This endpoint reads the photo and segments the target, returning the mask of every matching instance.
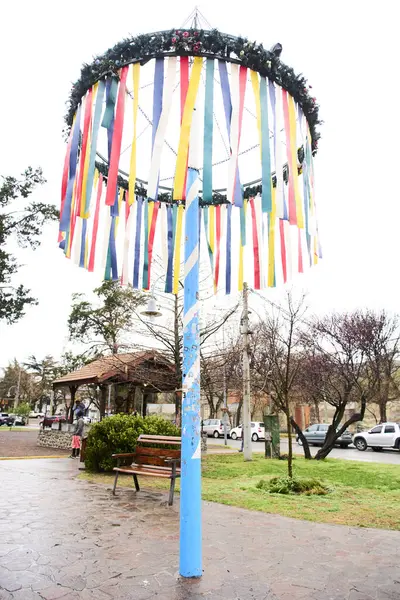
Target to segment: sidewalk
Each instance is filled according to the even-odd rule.
[[[114,499],[109,489],[76,479],[78,464],[76,460],[5,461],[0,463],[0,477],[3,489],[0,499],[0,600],[111,600],[306,600],[398,600],[400,596],[400,579],[398,563],[400,532],[358,529],[305,522],[205,502],[203,506],[204,574],[200,580],[190,581],[178,579],[179,501],[170,509],[166,504],[164,494],[141,491],[137,498],[132,490],[121,488]]]

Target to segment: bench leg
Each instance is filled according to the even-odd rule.
[[[139,483],[137,477],[137,475],[135,474],[133,474],[133,477],[135,488],[137,492],[141,490],[140,489]]]
[[[173,501],[175,484],[175,477],[171,477],[171,481],[170,488],[168,505],[171,506],[173,505]]]
[[[113,489],[112,493],[115,497],[116,488],[119,475],[119,473],[117,470],[115,477]]]

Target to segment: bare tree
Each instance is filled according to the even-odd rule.
[[[288,292],[285,307],[272,305],[265,318],[259,325],[260,333],[260,341],[262,341],[263,367],[258,374],[269,380],[275,406],[285,414],[288,437],[288,476],[293,478],[293,450],[291,429],[294,424],[294,420],[291,414],[294,390],[300,365],[300,356],[303,350],[301,341],[302,337],[302,326],[306,309],[304,295],[297,302]]]

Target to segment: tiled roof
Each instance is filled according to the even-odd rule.
[[[171,372],[175,370],[174,365],[161,354],[154,351],[138,352],[111,355],[102,357],[86,365],[80,369],[64,376],[52,382],[54,387],[59,387],[70,384],[82,385],[86,383],[100,383],[118,376],[126,376],[134,377],[135,367],[140,369],[140,365],[151,360],[156,364],[168,366]]]

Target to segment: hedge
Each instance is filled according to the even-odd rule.
[[[112,458],[112,454],[134,452],[138,437],[142,434],[180,436],[180,429],[171,423],[161,417],[155,416],[145,417],[121,414],[103,419],[102,421],[91,426],[88,435],[85,452],[85,466],[89,471],[100,472],[112,471],[113,467],[116,466],[116,461]]]

